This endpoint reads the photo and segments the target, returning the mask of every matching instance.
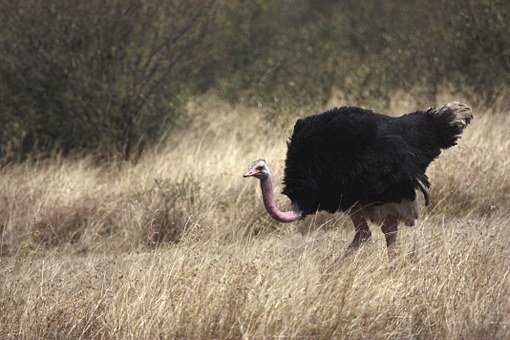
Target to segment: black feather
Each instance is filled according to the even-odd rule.
[[[453,145],[460,134],[461,130],[452,127],[451,122],[453,118],[450,113],[432,114],[430,110],[420,111],[399,117],[390,117],[356,107],[343,107],[297,120],[289,142],[285,165],[283,193],[299,206],[305,215],[320,210],[331,212],[348,209],[357,204],[379,204],[389,202],[398,202],[416,199],[415,189],[421,190],[427,202],[430,184],[425,173],[428,166],[440,153],[441,149]]]

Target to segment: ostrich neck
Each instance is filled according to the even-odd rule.
[[[273,187],[271,177],[269,174],[268,176],[260,180],[263,197],[264,204],[267,211],[271,217],[280,222],[286,223],[294,221],[302,217],[302,213],[293,203],[293,210],[286,212],[281,211],[276,205],[274,198]]]

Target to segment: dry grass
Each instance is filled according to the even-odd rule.
[[[433,186],[431,206],[423,211],[418,227],[401,229],[399,236],[400,258],[389,267],[381,233],[375,229],[375,241],[337,266],[329,266],[341,254],[352,237],[352,228],[346,216],[321,214],[292,225],[277,225],[265,215],[256,182],[240,178],[250,161],[263,156],[280,176],[285,153],[285,138],[291,126],[282,122],[265,123],[256,109],[233,109],[209,99],[190,108],[196,113],[194,128],[177,136],[171,143],[148,155],[137,165],[98,167],[91,160],[59,161],[37,165],[17,165],[1,170],[0,177],[0,338],[164,338],[181,337],[204,338],[278,337],[331,338],[510,338],[510,279],[509,275],[510,207],[510,141],[507,136],[510,125],[510,115],[479,113],[458,147],[444,153],[429,171]],[[303,236],[296,231],[311,230]]]

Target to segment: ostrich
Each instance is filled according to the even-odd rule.
[[[380,225],[385,237],[389,257],[393,257],[399,221],[412,227],[418,217],[418,205],[416,201],[416,189],[423,194],[426,206],[429,202],[430,183],[426,175],[427,166],[445,149],[454,146],[464,129],[473,118],[471,108],[464,103],[452,102],[438,108],[431,108],[397,117],[391,117],[356,107],[343,107],[297,120],[289,141],[284,171],[283,192],[292,202],[292,210],[284,212],[276,206],[273,195],[272,177],[267,162],[261,159],[254,162],[243,177],[254,177],[260,180],[264,205],[269,215],[279,222],[292,222],[321,210],[333,213],[340,211],[348,213],[354,226],[355,236],[348,248],[348,253],[358,248],[372,237],[367,221]]]

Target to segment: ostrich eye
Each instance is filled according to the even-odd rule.
[[[263,166],[258,166],[256,169],[256,170],[261,171],[264,169]]]

